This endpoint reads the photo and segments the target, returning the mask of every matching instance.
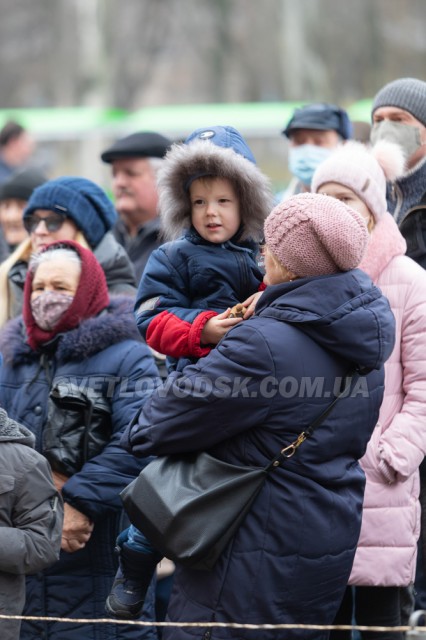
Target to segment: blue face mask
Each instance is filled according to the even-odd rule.
[[[316,169],[324,161],[333,153],[334,149],[327,148],[315,145],[307,144],[302,145],[289,148],[288,163],[290,171],[294,175],[305,185],[309,187]]]

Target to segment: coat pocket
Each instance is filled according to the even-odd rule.
[[[79,471],[86,461],[99,454],[110,440],[112,431],[111,410],[108,402],[102,395],[89,388],[81,390],[77,385],[62,381],[53,384],[48,401],[48,415],[42,438],[43,453],[51,464],[52,469],[69,476]]]
[[[3,494],[7,493],[13,490],[15,485],[15,480],[13,476],[5,475],[0,475],[0,495]]]

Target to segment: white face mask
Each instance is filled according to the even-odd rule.
[[[379,141],[384,140],[398,144],[402,149],[407,160],[422,146],[421,137],[421,132],[418,127],[388,120],[384,120],[374,124],[371,131],[370,139],[373,146]]]
[[[289,148],[288,161],[290,172],[298,178],[304,184],[309,187],[316,169],[323,162],[333,153],[334,149],[319,146],[310,144],[305,144]]]

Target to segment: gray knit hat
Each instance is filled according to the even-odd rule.
[[[416,118],[421,123],[426,126],[426,82],[415,78],[400,78],[385,85],[376,95],[373,102],[372,116],[379,107],[394,107],[402,109],[408,112]]]

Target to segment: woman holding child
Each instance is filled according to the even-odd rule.
[[[25,282],[23,315],[6,324],[0,335],[0,348],[4,363],[0,371],[0,403],[14,420],[18,421],[34,434],[37,448],[52,465],[54,481],[64,500],[64,523],[60,558],[52,567],[28,577],[25,615],[88,619],[105,617],[104,602],[116,571],[116,561],[113,551],[115,540],[122,526],[122,508],[119,493],[139,472],[145,462],[123,452],[119,445],[120,435],[135,411],[159,382],[157,369],[146,345],[140,341],[132,313],[133,302],[129,296],[110,297],[103,269],[91,251],[71,240],[46,245],[30,261]],[[20,639],[71,640],[156,639],[156,629],[74,622],[24,621]],[[153,591],[145,599],[144,619],[153,620]]]
[[[211,572],[177,567],[168,615],[171,622],[196,622],[200,626],[165,629],[163,638],[177,640],[217,638],[307,639],[326,640],[329,632],[296,628],[301,624],[331,625],[342,598],[350,572],[359,535],[365,478],[357,460],[362,457],[377,420],[383,393],[383,364],[392,351],[394,340],[394,320],[386,299],[365,274],[356,269],[368,244],[368,230],[361,216],[343,204],[326,196],[306,194],[293,197],[277,206],[266,220],[265,290],[257,304],[255,316],[232,327],[218,345],[196,363],[171,374],[166,388],[154,393],[122,437],[122,445],[137,455],[165,455],[205,449],[221,460],[240,465],[264,466],[328,407],[336,388],[348,372],[356,369],[361,377],[352,394],[339,400],[334,409],[297,452],[270,475],[246,519]],[[304,397],[297,393],[264,393],[265,379],[281,381],[291,376],[300,389],[306,378],[323,381],[322,392]],[[273,631],[226,627],[205,627],[204,623],[290,624],[295,628]],[[216,379],[248,381],[239,394],[231,384],[215,388]],[[209,393],[196,393],[198,379],[210,380]]]

